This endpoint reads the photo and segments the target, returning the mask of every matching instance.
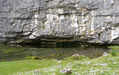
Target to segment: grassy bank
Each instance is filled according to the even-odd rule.
[[[108,54],[97,58],[91,59],[87,57],[83,56],[74,56],[66,58],[62,60],[51,59],[35,60],[23,60],[19,61],[5,62],[0,62],[0,75],[34,75],[36,73],[39,75],[68,75],[93,75],[88,73],[98,73],[95,75],[113,75],[113,73],[119,74],[119,57],[117,56],[113,56],[110,54]],[[69,74],[67,74],[66,70],[70,70],[72,72]],[[87,73],[89,74],[86,74]]]
[[[93,75],[93,73],[96,73],[96,75],[119,75],[119,46],[110,46],[109,48],[113,49],[108,52],[110,53],[104,52],[102,56],[95,58],[90,58],[86,56],[82,55],[80,55],[76,53],[71,56],[68,56],[62,59],[51,58],[49,59],[50,58],[39,59],[35,60],[37,59],[27,59],[16,61],[6,61],[6,62],[4,61],[0,62],[0,75]],[[55,56],[54,54],[53,56]]]

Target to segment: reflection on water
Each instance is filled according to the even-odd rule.
[[[45,48],[33,49],[31,52],[32,55],[35,56],[47,57],[51,58],[55,58],[60,59],[71,56],[75,54],[77,54],[87,56],[92,58],[95,57],[101,56],[103,53],[108,51],[108,49],[104,48],[97,48],[94,47],[90,48]]]
[[[109,49],[104,47],[98,46],[100,47],[87,47],[71,48],[41,48],[25,47],[16,47],[6,46],[4,47],[0,47],[0,57],[1,57],[0,59],[14,60],[15,59],[22,59],[28,56],[37,56],[41,58],[41,59],[45,58],[49,58],[62,59],[66,57],[73,56],[71,55],[77,54],[87,56],[93,58],[100,56],[105,52],[108,52]]]

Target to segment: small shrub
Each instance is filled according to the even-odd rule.
[[[118,53],[114,50],[112,50],[111,53],[112,56],[116,56],[117,54]]]

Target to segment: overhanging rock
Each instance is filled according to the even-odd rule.
[[[20,40],[37,39],[37,38],[42,39],[47,38],[45,39],[54,38],[65,38],[67,39],[72,37],[72,39],[70,40],[82,41],[90,43],[115,43],[115,41],[113,41],[119,37],[119,0],[0,0],[0,41],[3,42],[16,41]]]

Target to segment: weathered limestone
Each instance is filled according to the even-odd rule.
[[[61,37],[59,38],[65,37],[67,38],[72,37],[72,40],[81,41],[92,43],[118,43],[119,31],[119,5],[119,0],[0,0],[0,41],[3,42],[10,41],[14,41],[23,40],[41,38],[39,39],[44,39],[44,37],[42,36],[51,37],[49,36],[56,37]]]

